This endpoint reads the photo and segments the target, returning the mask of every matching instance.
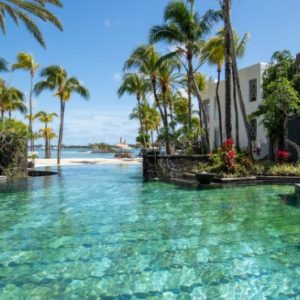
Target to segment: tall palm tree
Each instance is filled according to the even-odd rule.
[[[30,150],[34,152],[34,141],[32,137],[32,131],[33,133],[32,127],[32,123],[33,117],[32,119],[33,114],[32,105],[33,88],[34,82],[34,77],[38,68],[39,68],[39,65],[35,60],[33,56],[27,53],[19,53],[17,56],[17,63],[13,64],[12,66],[12,70],[25,70],[29,72],[30,74],[30,84],[29,105],[29,132],[31,137],[30,140]]]
[[[187,3],[182,0],[176,0],[170,2],[165,9],[164,16],[164,24],[152,27],[150,34],[150,42],[155,43],[161,41],[165,41],[177,45],[177,50],[170,54],[184,56],[186,63],[183,65],[187,73],[188,81],[189,115],[189,126],[192,127],[192,102],[191,97],[192,89],[194,86],[198,100],[201,104],[201,110],[203,107],[202,98],[196,84],[194,76],[194,69],[193,60],[196,54],[198,54],[203,43],[202,39],[204,35],[210,32],[212,26],[220,17],[220,12],[209,10],[201,17],[194,11],[194,1],[192,0],[187,1]],[[205,127],[207,147],[210,152],[211,149],[208,128],[207,116],[203,112],[203,119]]]
[[[69,101],[74,92],[78,94],[85,99],[89,99],[89,92],[79,81],[76,77],[69,77],[67,71],[63,68],[57,65],[53,65],[41,70],[40,76],[46,79],[37,83],[34,88],[35,93],[38,95],[45,90],[50,90],[55,91],[55,96],[59,97],[60,103],[60,125],[58,143],[57,159],[57,163],[60,164],[61,160],[61,151],[62,147],[64,126],[65,106],[67,101]]]
[[[223,132],[222,113],[219,93],[219,89],[222,69],[224,65],[225,61],[225,32],[224,28],[217,32],[217,35],[209,39],[205,44],[202,49],[201,58],[201,62],[207,61],[211,65],[215,65],[217,68],[216,98],[217,102],[218,112],[220,140],[221,144],[223,144]],[[248,33],[245,34],[241,40],[239,38],[235,31],[234,33],[234,37],[236,44],[237,49],[236,50],[238,58],[244,56],[247,42],[248,40]],[[238,108],[236,99],[235,94],[235,85],[233,81],[234,89],[234,100],[236,132],[236,145],[239,146],[239,119]]]
[[[141,131],[143,138],[143,146],[146,147],[147,145],[145,137],[145,128],[142,116],[142,105],[145,101],[146,97],[146,94],[149,90],[149,85],[142,74],[132,73],[125,73],[123,77],[123,80],[121,85],[119,88],[118,93],[119,97],[121,97],[126,93],[130,95],[135,95],[137,100],[138,108],[138,115],[140,126]]]
[[[232,72],[236,86],[242,117],[246,132],[248,144],[248,154],[253,158],[251,137],[250,128],[247,118],[246,108],[243,99],[239,77],[237,63],[237,49],[231,22],[231,0],[223,0],[222,5],[223,13],[224,17],[225,39],[225,55],[228,50],[228,47],[230,47],[229,52],[231,53],[230,62],[232,66]]]
[[[42,34],[37,24],[32,17],[35,17],[45,22],[49,22],[55,25],[58,29],[62,30],[63,28],[61,23],[57,17],[47,9],[46,5],[51,4],[57,7],[62,7],[61,0],[0,0],[0,27],[2,32],[6,35],[6,18],[8,15],[17,26],[19,23],[23,23],[27,29],[42,46],[45,47],[45,42]]]
[[[52,129],[48,127],[48,124],[53,121],[54,117],[58,117],[58,116],[55,112],[49,113],[44,112],[46,111],[41,111],[36,114],[35,113],[35,118],[39,119],[40,122],[44,123],[44,127],[41,131],[42,134],[45,140],[45,158],[47,159],[51,158],[51,153],[50,149],[49,136],[51,135],[52,131]]]
[[[158,78],[162,99],[163,113],[164,117],[163,120],[164,128],[165,132],[164,132],[166,144],[166,150],[167,154],[171,154],[171,150],[170,139],[169,134],[170,134],[169,130],[168,111],[167,111],[169,104],[170,99],[170,95],[172,95],[172,91],[176,89],[176,84],[179,84],[179,74],[174,74],[175,69],[179,67],[174,64],[171,64],[167,62],[163,63],[162,63],[159,69]]]

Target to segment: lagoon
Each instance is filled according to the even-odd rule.
[[[300,291],[300,210],[293,198],[287,196],[293,193],[293,186],[264,185],[213,190],[185,190],[159,182],[143,183],[140,165],[102,165],[62,167],[58,176],[23,180],[0,185],[0,299],[108,299],[265,299],[298,299]]]

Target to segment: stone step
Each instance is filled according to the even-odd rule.
[[[187,179],[191,179],[196,180],[195,174],[191,173],[183,173],[183,178]]]
[[[3,181],[5,181],[7,179],[6,176],[0,176],[0,182]]]

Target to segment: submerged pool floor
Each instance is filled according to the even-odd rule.
[[[140,166],[82,166],[62,168],[60,176],[30,179],[8,184],[0,184],[0,299],[98,299],[300,299],[300,209],[290,195],[294,191],[292,186],[257,186],[211,190],[186,190],[161,183],[142,183]]]

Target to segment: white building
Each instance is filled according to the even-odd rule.
[[[258,107],[262,100],[262,81],[263,73],[267,66],[265,63],[259,63],[239,70],[239,75],[243,97],[247,114],[249,114],[257,110]],[[205,108],[209,116],[209,127],[210,139],[214,148],[220,147],[218,110],[216,98],[216,82],[214,83],[209,83],[208,88],[205,92],[202,92],[202,98],[205,104]],[[253,139],[253,146],[261,148],[261,157],[265,156],[268,152],[268,143],[265,130],[259,119],[251,122],[251,132]],[[225,81],[221,81],[219,89],[219,95],[221,104],[223,129],[223,140],[226,140],[225,133]],[[239,120],[240,144],[241,148],[247,148],[247,137],[239,107]],[[235,138],[235,118],[234,103],[232,103],[232,134]]]

